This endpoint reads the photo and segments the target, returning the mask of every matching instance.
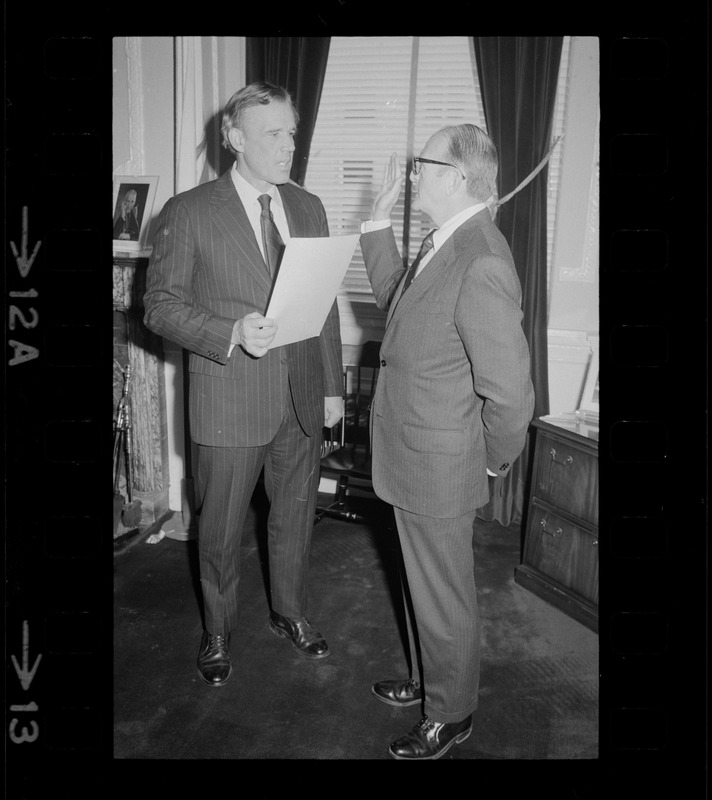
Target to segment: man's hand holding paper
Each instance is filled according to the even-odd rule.
[[[275,320],[264,316],[256,312],[252,312],[236,322],[233,330],[232,343],[241,346],[249,354],[259,358],[266,354],[277,332],[277,326]]]

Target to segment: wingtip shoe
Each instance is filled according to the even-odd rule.
[[[417,681],[410,679],[405,680],[399,679],[394,680],[387,680],[378,682],[372,685],[371,690],[375,697],[381,701],[387,704],[398,707],[407,707],[420,703],[422,699],[422,693],[420,685]]]
[[[330,654],[329,648],[323,636],[304,618],[293,619],[271,612],[270,614],[269,627],[276,635],[287,638],[291,641],[294,648],[299,654],[312,659],[324,658]]]
[[[209,686],[220,687],[226,684],[232,675],[232,667],[229,654],[229,636],[214,635],[204,630],[202,637],[200,649],[197,661],[197,669],[199,677]]]
[[[393,742],[388,749],[389,756],[398,760],[432,760],[440,758],[453,746],[464,741],[470,736],[472,729],[472,714],[460,722],[450,723],[435,722],[426,715],[414,727],[409,733]]]

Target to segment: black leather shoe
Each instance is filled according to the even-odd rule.
[[[271,612],[270,614],[269,627],[277,635],[290,639],[295,650],[302,655],[314,659],[324,658],[330,654],[328,646],[324,638],[305,618],[293,619]]]
[[[438,723],[426,716],[407,734],[392,743],[388,750],[389,755],[395,759],[402,760],[432,760],[440,758],[455,744],[460,743],[468,738],[472,730],[472,714],[463,720],[455,723]]]
[[[207,685],[217,687],[225,685],[233,674],[228,650],[229,644],[229,636],[213,635],[204,630],[202,638],[200,650],[197,661],[198,673],[200,677]]]
[[[371,691],[381,701],[392,706],[403,707],[414,705],[420,703],[422,698],[421,688],[418,682],[412,679],[406,680],[387,680],[375,683],[372,687]]]

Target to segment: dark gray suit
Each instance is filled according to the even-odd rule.
[[[362,235],[361,244],[371,284],[380,309],[390,308],[381,349],[381,369],[372,411],[372,469],[374,489],[380,497],[394,506],[420,642],[426,715],[439,722],[460,722],[476,708],[479,676],[479,620],[473,570],[472,535],[476,509],[488,502],[488,470],[504,476],[523,448],[534,401],[528,346],[522,328],[521,289],[508,245],[485,209],[464,222],[438,249],[401,299],[403,266],[391,228]],[[414,658],[414,672],[420,673]]]
[[[272,281],[229,171],[216,180],[169,199],[159,218],[147,280],[145,323],[150,329],[189,350],[189,412],[191,436],[199,447],[198,496],[200,511],[199,548],[207,630],[215,634],[227,633],[234,627],[237,613],[240,537],[251,496],[263,464],[271,507],[268,527],[273,611],[288,617],[304,617],[309,548],[318,483],[318,462],[324,418],[324,397],[342,395],[342,366],[338,311],[335,302],[319,337],[269,350],[263,358],[254,358],[236,346],[229,355],[234,322],[251,312],[265,313]],[[328,237],[328,225],[321,200],[299,187],[289,184],[278,186],[292,237]]]

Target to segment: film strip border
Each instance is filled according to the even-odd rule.
[[[601,443],[601,764],[610,763],[640,789],[657,783],[673,762],[687,765],[687,777],[698,768],[705,742],[707,532],[706,395],[707,92],[705,19],[670,18],[668,28],[649,22],[650,34],[630,36],[623,20],[601,37]],[[6,577],[6,748],[15,780],[27,786],[40,777],[42,764],[52,762],[55,781],[95,757],[111,758],[112,714],[112,508],[107,498],[111,458],[110,391],[109,242],[106,218],[111,181],[111,36],[62,35],[42,37],[12,31],[7,78],[6,233]]]
[[[111,43],[96,37],[53,35],[37,38],[34,26],[7,28],[6,119],[6,353],[5,357],[6,489],[6,744],[8,784],[16,797],[35,797],[98,755],[110,758],[112,745],[111,698],[112,658],[111,537],[104,536],[111,526],[106,500],[111,447],[111,302],[111,244],[107,229],[111,188]]]
[[[705,634],[697,603],[704,605],[706,578],[706,478],[705,439],[706,369],[704,365],[705,306],[699,233],[706,213],[693,161],[705,150],[702,109],[693,103],[695,74],[705,58],[687,22],[665,35],[616,36],[605,44],[602,63],[602,113],[601,356],[600,381],[601,415],[600,467],[601,471],[601,754],[639,778],[647,768],[654,784],[671,764],[689,762],[691,788],[704,739],[703,715],[697,705],[704,684]],[[684,107],[691,115],[684,121],[679,115]]]

